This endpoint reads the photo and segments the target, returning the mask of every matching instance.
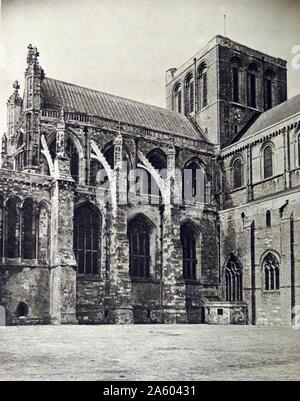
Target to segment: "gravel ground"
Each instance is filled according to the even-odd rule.
[[[300,331],[292,328],[284,328],[244,326],[176,325],[137,325],[133,326],[56,326],[0,327],[0,380],[168,380],[300,380]]]

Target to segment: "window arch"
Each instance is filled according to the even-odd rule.
[[[247,94],[248,106],[255,108],[257,108],[257,80],[258,68],[256,64],[255,63],[251,63],[248,68],[247,79]]]
[[[263,261],[264,283],[264,287],[265,291],[269,291],[278,290],[280,289],[280,273],[279,264],[278,260],[273,253],[269,252],[265,257]]]
[[[86,203],[75,208],[74,217],[74,226],[73,247],[77,263],[77,273],[87,275],[95,275],[99,274],[100,260],[100,249],[101,227],[101,219],[100,214],[96,208],[90,204]]]
[[[193,201],[195,200],[202,203],[206,203],[206,174],[204,169],[202,165],[198,159],[193,159],[188,161],[185,166],[182,175],[182,196],[183,200],[188,201]]]
[[[35,211],[34,204],[32,199],[26,199],[23,205],[22,214],[22,227],[23,231],[22,252],[22,257],[25,259],[34,259],[36,256],[36,230]]]
[[[199,235],[198,231],[194,225],[189,222],[185,222],[187,223],[182,224],[180,228],[180,234],[183,256],[182,260],[183,264],[183,275],[184,279],[191,280],[197,280],[197,269],[196,271],[197,263],[197,239]]]
[[[192,74],[189,74],[186,79],[185,84],[185,114],[187,115],[191,114],[194,110],[194,79]]]
[[[152,229],[151,225],[146,217],[141,214],[139,214],[129,221],[128,227],[129,249],[129,268],[130,276],[134,278],[145,278],[150,277],[150,237]]]
[[[273,176],[273,150],[271,145],[267,145],[263,150],[263,173],[264,179],[266,179]]]
[[[240,103],[240,95],[241,97],[240,90],[240,73],[241,62],[239,58],[238,57],[234,57],[231,61],[232,84],[232,100],[237,103]]]
[[[201,65],[198,71],[197,83],[198,89],[198,109],[200,110],[207,106],[208,102],[208,97],[207,76],[207,72],[208,70],[206,64],[202,64],[204,65]]]
[[[173,107],[174,111],[181,113],[182,111],[182,91],[181,84],[179,83],[175,85],[173,97]]]
[[[157,148],[152,150],[148,153],[147,158],[153,167],[159,172],[161,177],[164,179],[166,178],[167,168],[167,156],[161,149]],[[162,196],[157,183],[154,179],[149,172],[147,172],[148,176],[148,193],[155,196],[155,195],[158,196],[161,202]]]
[[[236,189],[242,187],[243,183],[243,170],[242,172],[243,167],[242,160],[239,158],[237,158],[233,163],[232,167],[233,169],[233,188]]]
[[[243,280],[242,267],[238,259],[234,255],[230,255],[226,265],[225,273],[226,289],[226,301],[243,301]]]
[[[275,75],[273,71],[271,70],[267,70],[264,75],[264,106],[265,110],[272,108],[273,104],[273,80]]]
[[[20,253],[19,250],[20,232],[19,234],[20,226],[20,219],[18,203],[16,198],[9,198],[6,206],[7,208],[7,217],[6,222],[7,220],[6,235],[6,247],[5,245],[6,253],[7,258],[18,258]]]

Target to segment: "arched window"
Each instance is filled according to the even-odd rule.
[[[18,305],[16,312],[16,315],[18,318],[23,317],[27,317],[29,312],[29,308],[27,304],[23,302],[20,302]]]
[[[240,103],[240,70],[241,62],[239,58],[238,57],[234,57],[231,62],[232,68],[231,66],[232,72],[232,98],[234,102]]]
[[[256,90],[257,82],[257,77],[258,69],[256,65],[257,64],[251,63],[248,68],[247,81],[248,106],[255,108],[257,107],[257,88]]]
[[[182,198],[186,201],[197,201],[202,203],[206,203],[206,174],[204,169],[199,161],[195,159],[193,159],[187,163],[184,168],[182,175]]]
[[[19,258],[19,243],[20,235],[19,231],[20,227],[20,217],[16,199],[14,198],[10,198],[7,203],[7,211],[6,244],[5,248],[6,250],[6,256],[9,258]]]
[[[280,274],[279,263],[277,259],[274,254],[269,252],[266,256],[263,261],[264,283],[265,292],[266,291],[279,290],[280,288]]]
[[[101,223],[100,213],[90,204],[85,204],[76,208],[75,207],[74,218],[74,226],[73,247],[77,263],[77,270],[78,274],[91,275],[95,275],[99,274],[100,258],[100,245]]]
[[[194,82],[193,75],[191,74],[189,74],[186,80],[185,87],[185,114],[187,115],[191,114],[194,110]]]
[[[225,272],[226,290],[226,301],[243,301],[243,282],[242,267],[240,263],[237,258],[233,255],[231,255],[228,260],[226,266]]]
[[[174,105],[173,107],[174,111],[181,113],[182,111],[182,91],[180,83],[175,86],[174,93]]]
[[[266,227],[269,228],[271,227],[271,211],[269,210],[267,210],[266,215]]]
[[[197,79],[198,83],[198,109],[200,110],[207,106],[208,102],[208,96],[207,77],[207,69],[206,65],[201,65],[198,71],[198,75]]]
[[[0,196],[0,260],[4,255],[4,200],[2,196]]]
[[[191,223],[187,222],[180,226],[180,234],[182,247],[183,257],[183,275],[184,279],[191,280],[197,280],[196,264],[197,266],[197,258],[196,245],[197,241],[198,233],[195,227]]]
[[[243,183],[243,176],[242,167],[242,163],[241,159],[236,159],[233,164],[233,187],[234,189],[242,187]]]
[[[36,228],[35,215],[34,204],[32,199],[26,199],[23,205],[22,216],[23,241],[22,242],[22,257],[25,259],[34,259],[36,256]]]
[[[269,145],[265,147],[263,151],[263,157],[264,179],[266,179],[273,176],[273,152],[272,147],[273,146]]]
[[[17,145],[17,149],[19,149],[24,143],[24,136],[22,132],[20,132]]]
[[[273,71],[269,70],[267,70],[264,75],[264,106],[265,110],[272,108],[273,104],[273,83],[274,75]]]
[[[40,260],[44,260],[44,261],[48,260],[49,254],[49,241],[50,217],[49,208],[43,203],[39,205],[39,225],[38,246],[38,259]]]
[[[129,251],[129,266],[130,276],[134,278],[146,278],[150,276],[150,242],[151,226],[149,222],[143,215],[139,214],[130,221],[128,225]]]

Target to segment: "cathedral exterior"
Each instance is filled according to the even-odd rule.
[[[0,308],[8,325],[27,324],[77,324],[181,323],[292,325],[300,300],[300,96],[287,100],[286,61],[246,47],[218,35],[203,49],[179,68],[170,68],[166,74],[166,109],[148,105],[47,77],[39,63],[37,49],[29,44],[23,98],[17,80],[7,104],[7,131],[2,140],[0,179]]]

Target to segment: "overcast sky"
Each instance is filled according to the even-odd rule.
[[[199,50],[213,37],[218,34],[223,34],[223,15],[227,14],[227,36],[248,46],[288,60],[288,97],[300,93],[300,70],[291,69],[292,47],[300,44],[300,0],[64,0],[2,0],[1,15],[0,71],[0,132],[5,131],[6,117],[6,100],[12,91],[11,84],[16,78],[20,81],[22,93],[24,88],[23,81],[28,43],[37,46],[40,52],[40,62],[47,76],[165,107],[164,79],[166,70],[170,67],[178,66]]]

